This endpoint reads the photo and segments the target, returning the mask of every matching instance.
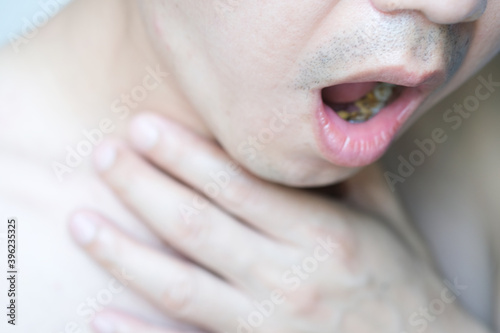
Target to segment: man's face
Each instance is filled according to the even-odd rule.
[[[397,135],[427,109],[469,77],[498,51],[500,44],[500,0],[489,1],[485,14],[477,21],[471,23],[461,16],[450,17],[454,9],[467,6],[479,13],[485,2],[478,0],[460,0],[460,4],[447,1],[406,1],[403,10],[381,12],[396,1],[373,0],[289,0],[285,1],[201,0],[180,1],[158,0],[149,4],[145,11],[155,43],[164,56],[176,83],[221,144],[236,160],[259,176],[274,181],[293,186],[319,186],[339,181],[380,157]],[[446,25],[434,22],[454,22],[458,24]]]

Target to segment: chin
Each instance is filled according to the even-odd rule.
[[[334,165],[327,161],[323,160],[319,160],[304,162],[297,162],[297,160],[290,159],[285,162],[276,163],[262,162],[257,161],[246,167],[249,171],[259,178],[275,183],[290,187],[305,188],[322,187],[336,184],[341,182],[352,176],[362,168],[348,168]]]

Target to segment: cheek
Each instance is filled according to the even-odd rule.
[[[233,10],[223,13],[215,13],[215,21],[204,28],[211,43],[210,47],[211,51],[210,58],[212,63],[229,80],[237,80],[243,77],[246,81],[265,85],[278,84],[286,78],[296,62],[302,51],[310,41],[311,37],[337,1],[328,1],[311,0],[301,1],[232,1],[237,3]]]
[[[500,1],[489,1],[488,4],[487,10],[483,16],[476,23],[474,38],[466,65],[469,72],[471,74],[480,68],[496,54],[500,49]]]
[[[455,90],[472,76],[496,55],[500,50],[500,21],[498,18],[500,15],[500,1],[490,1],[488,4],[488,9],[481,19],[475,23],[475,30],[468,54],[462,66],[457,74],[444,89],[430,99],[423,109],[427,110],[438,102],[447,95]]]
[[[335,166],[320,157],[316,150],[314,137],[310,134],[310,130],[305,130],[295,123],[290,122],[286,125],[278,121],[275,117],[269,116],[273,111],[265,109],[261,114],[244,121],[237,120],[244,115],[235,115],[232,119],[222,117],[216,121],[218,130],[216,135],[217,139],[234,160],[260,178],[290,186],[304,187],[309,186],[320,186],[335,183],[348,177],[354,170]],[[303,122],[301,118],[297,118],[299,124]]]

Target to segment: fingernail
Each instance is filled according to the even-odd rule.
[[[95,221],[87,216],[87,214],[79,213],[74,215],[70,223],[70,229],[76,241],[83,245],[89,244],[95,238],[97,231],[97,227]]]
[[[102,316],[97,316],[93,322],[93,326],[95,330],[99,333],[115,333],[116,331],[115,327],[114,322],[109,319],[109,318]]]
[[[130,136],[134,147],[141,151],[146,151],[150,149],[155,146],[158,141],[159,137],[159,132],[158,128],[151,119],[142,118],[138,118],[132,123]]]
[[[97,170],[102,172],[107,170],[111,168],[115,161],[116,160],[117,152],[116,146],[110,143],[105,143],[96,150],[94,157],[94,163]]]

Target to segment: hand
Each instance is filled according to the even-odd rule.
[[[179,256],[151,248],[120,231],[104,217],[92,212],[79,212],[72,218],[71,229],[75,238],[93,258],[111,272],[124,269],[133,276],[131,285],[168,315],[202,330],[213,332],[333,333],[390,332],[454,332],[479,330],[458,308],[455,295],[440,282],[427,263],[403,244],[384,222],[329,199],[300,190],[287,188],[258,179],[240,168],[217,146],[180,126],[153,115],[142,115],[132,123],[131,140],[143,157],[120,143],[108,142],[96,152],[96,166],[105,181],[127,205],[143,219]],[[102,325],[103,317],[114,323],[112,332],[182,332],[178,329],[154,328],[124,315],[108,314],[98,317]],[[431,319],[414,315],[441,294],[448,301],[442,314]]]

